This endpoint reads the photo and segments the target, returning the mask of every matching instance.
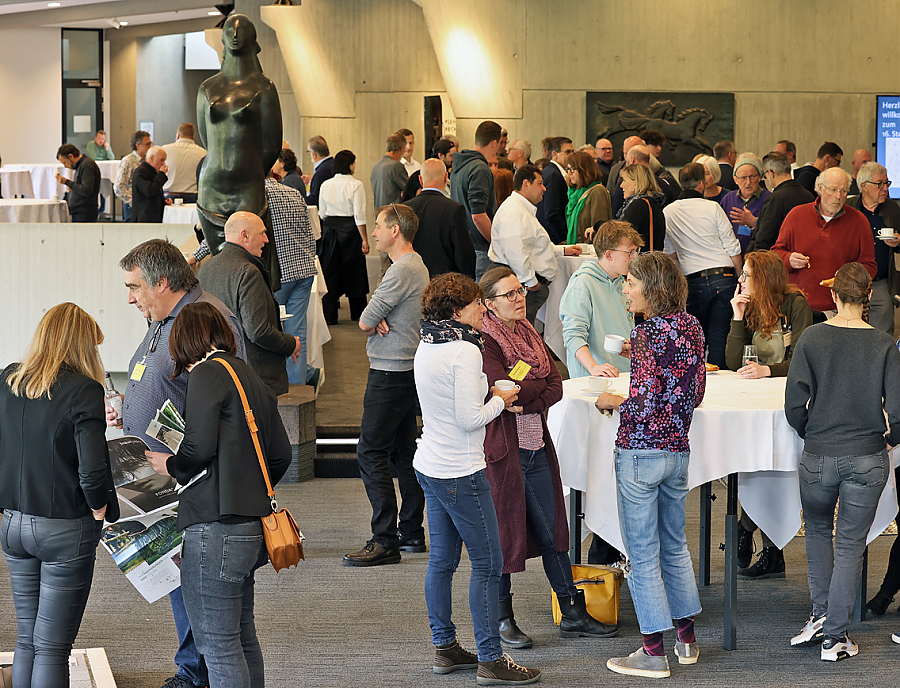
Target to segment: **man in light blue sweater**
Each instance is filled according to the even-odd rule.
[[[371,538],[362,550],[345,555],[344,566],[372,566],[400,562],[400,551],[424,552],[426,548],[423,528],[424,496],[412,466],[416,445],[416,392],[413,363],[419,340],[422,295],[429,281],[429,273],[420,256],[413,250],[412,242],[418,228],[418,218],[410,207],[391,203],[378,209],[373,238],[377,249],[386,253],[392,262],[360,318],[359,327],[369,336],[366,348],[370,363],[358,449],[360,473],[373,509]],[[397,475],[401,497],[399,513],[391,471],[392,464]]]
[[[593,243],[599,262],[587,261],[574,273],[560,302],[560,317],[563,328],[563,338],[567,353],[566,364],[571,378],[592,375],[610,377],[620,372],[630,372],[630,362],[628,358],[604,350],[605,335],[615,334],[628,340],[634,325],[633,315],[626,310],[626,300],[621,291],[630,262],[643,244],[641,237],[629,223],[614,220],[604,223],[595,234]]]

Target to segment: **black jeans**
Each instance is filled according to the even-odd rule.
[[[405,538],[424,539],[423,517],[425,500],[423,491],[416,477],[412,464],[415,452],[417,396],[413,371],[392,372],[370,369],[364,400],[364,407],[357,453],[361,476],[373,511],[371,525],[374,540],[385,547],[396,547],[398,532],[398,506],[391,471],[392,463],[397,476],[401,497],[399,513],[399,531]]]
[[[571,562],[567,551],[559,552],[556,547],[555,534],[556,499],[554,493],[552,475],[545,447],[537,450],[520,449],[519,453],[525,490],[526,516],[529,531],[534,534],[539,544],[545,573],[553,591],[562,596],[573,596],[578,593],[573,581]],[[499,599],[503,600],[511,598],[511,575],[505,572],[501,577],[499,589]]]
[[[71,222],[76,223],[96,223],[98,219],[98,211],[95,211],[91,213],[71,213]]]
[[[687,312],[697,318],[704,332],[707,348],[707,359],[709,363],[725,368],[725,347],[733,312],[730,303],[737,285],[736,276],[719,274],[707,277],[696,277],[688,280],[689,289],[686,308]]]
[[[69,688],[68,658],[79,629],[90,590],[102,524],[89,515],[78,519],[54,519],[28,515],[17,511],[4,510],[0,534],[0,541],[8,566],[17,620],[17,640],[13,665],[13,683],[18,688]]]

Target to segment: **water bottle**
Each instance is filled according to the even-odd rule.
[[[112,408],[116,413],[117,420],[122,418],[122,398],[118,391],[115,388],[110,375],[107,371],[105,374],[105,393],[106,405]]]

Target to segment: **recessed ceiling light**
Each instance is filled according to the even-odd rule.
[[[118,23],[120,23],[120,26],[124,26],[128,25],[128,22],[126,21],[122,21]]]
[[[208,16],[217,16],[221,14],[219,11],[209,11],[208,14]]]
[[[56,8],[61,6],[61,3],[59,2],[50,2],[49,4],[48,2],[48,7],[52,8]]]

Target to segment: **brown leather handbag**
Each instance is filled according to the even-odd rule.
[[[305,538],[288,510],[278,508],[267,467],[258,437],[258,428],[243,388],[235,372],[228,362],[219,358],[214,359],[224,366],[232,378],[239,393],[267,489],[267,494],[271,501],[272,513],[262,518],[264,538],[271,563],[277,571],[297,565],[301,559],[305,559],[302,542]]]

